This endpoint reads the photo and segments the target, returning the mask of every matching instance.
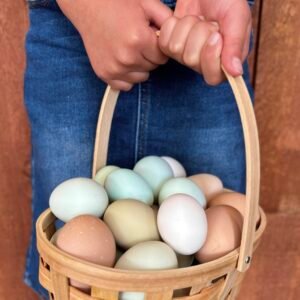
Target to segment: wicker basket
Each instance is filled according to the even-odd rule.
[[[225,73],[233,91],[240,113],[244,134],[246,154],[247,177],[246,188],[246,211],[244,220],[241,244],[239,248],[216,260],[203,264],[179,269],[156,271],[131,271],[108,268],[87,262],[67,254],[56,247],[49,241],[56,230],[55,225],[56,218],[48,208],[39,218],[36,225],[37,229],[37,245],[40,256],[39,281],[49,291],[50,299],[60,300],[117,299],[120,291],[144,291],[146,300],[167,300],[176,298],[176,290],[186,289],[188,296],[181,297],[180,300],[221,299],[235,299],[245,272],[248,268],[252,259],[253,252],[258,245],[266,224],[265,214],[258,204],[260,175],[259,147],[256,123],[252,105],[248,92],[242,77],[234,78]],[[119,93],[108,87],[103,100],[98,122],[95,146],[93,174],[106,163],[110,129],[114,110]],[[69,285],[69,277],[91,286],[91,293],[88,295]],[[258,209],[260,214],[260,223],[256,224],[256,213]]]

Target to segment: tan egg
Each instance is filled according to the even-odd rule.
[[[141,242],[159,240],[160,238],[157,226],[157,212],[153,210],[153,208],[146,204],[137,200],[126,199],[122,200],[116,201],[109,205],[104,216],[104,221],[112,231],[118,245],[123,248],[127,249]]]
[[[116,253],[116,244],[113,235],[110,230],[104,222],[96,217],[88,215],[83,215],[73,218],[61,228],[57,237],[56,242],[57,247],[66,252],[74,256],[87,261],[104,266],[111,267],[114,265]],[[84,291],[88,291],[90,287],[88,285],[80,283],[71,279],[70,284]]]
[[[211,199],[223,190],[223,184],[221,180],[218,177],[211,174],[207,174],[203,173],[204,174],[198,174],[188,177],[190,179],[195,183],[197,184],[204,194],[207,200]]]
[[[243,222],[241,214],[235,209],[229,206],[221,205],[208,208],[206,212],[208,227],[207,238],[202,248],[197,252],[195,256],[197,260],[201,263],[208,262],[223,256],[227,254],[237,248],[240,244],[241,240],[242,224]]]
[[[219,205],[227,205],[232,207],[239,211],[244,218],[246,203],[246,196],[243,194],[235,192],[231,192],[225,191],[213,198],[209,201],[208,206],[211,207]],[[257,210],[256,223],[258,223],[260,219],[260,217],[259,213]]]

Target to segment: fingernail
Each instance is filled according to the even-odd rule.
[[[202,15],[197,17],[199,18],[199,19],[203,21],[205,21],[205,17]]]
[[[208,44],[211,46],[214,46],[215,45],[219,42],[220,38],[220,34],[218,32],[214,32],[209,38],[208,40]]]
[[[232,60],[232,65],[236,72],[238,72],[241,76],[243,73],[243,69],[241,61],[238,57],[234,57]]]

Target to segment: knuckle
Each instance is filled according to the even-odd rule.
[[[143,44],[145,36],[141,31],[142,30],[136,30],[136,31],[131,33],[128,39],[128,44],[129,46],[134,48],[138,47]]]
[[[120,51],[120,52],[118,56],[118,59],[121,64],[126,66],[130,66],[134,65],[136,58],[135,60],[135,56],[129,51],[124,50]]]
[[[186,65],[192,68],[197,68],[198,64],[198,57],[196,55],[192,55],[184,54],[182,59],[185,65]]]
[[[184,49],[184,45],[183,44],[176,41],[171,41],[169,44],[168,48],[170,52],[171,53],[175,55],[181,54],[182,53]]]

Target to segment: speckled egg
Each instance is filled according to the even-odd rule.
[[[105,223],[101,220],[93,216],[83,215],[72,219],[61,228],[56,239],[56,246],[62,250],[78,258],[97,264],[110,267],[114,265],[116,253],[116,244],[112,233]],[[90,289],[88,285],[71,280],[71,285],[86,290]]]

